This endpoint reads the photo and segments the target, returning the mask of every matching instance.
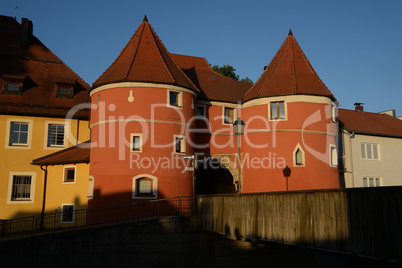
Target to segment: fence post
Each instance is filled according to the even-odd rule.
[[[35,229],[34,236],[37,236],[38,226],[38,218],[41,216],[36,216],[35,219]]]
[[[180,208],[179,215],[182,216],[182,196],[178,197],[181,198],[178,200],[180,200],[179,204],[180,202]]]

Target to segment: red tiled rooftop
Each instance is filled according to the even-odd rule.
[[[244,94],[252,86],[249,84],[234,80],[213,71],[206,59],[201,57],[188,56],[176,54],[171,54],[172,58],[183,71],[201,91],[198,95],[198,99],[211,100],[217,101],[232,102],[237,103],[235,102],[241,101]]]
[[[112,64],[93,84],[93,88],[110,83],[126,81],[139,82],[146,82],[170,84],[187,88],[197,92],[199,91],[189,78],[188,78],[176,64],[148,21],[145,16],[145,18],[120,54]]]
[[[368,112],[362,112],[353,110],[339,109],[339,113],[338,115],[340,123],[344,125],[347,130],[362,134],[374,135],[385,136],[398,137],[402,138],[402,121],[385,114],[381,114]]]
[[[22,25],[13,18],[5,16],[0,16],[0,82],[3,83],[5,78],[18,78],[23,79],[23,90],[22,95],[16,95],[4,94],[2,87],[0,89],[0,113],[5,114],[15,114],[45,116],[64,117],[71,107],[81,103],[89,102],[89,98],[88,94],[90,86],[55,55],[43,44],[34,35],[29,45],[23,45],[21,42]],[[68,83],[74,85],[74,97],[70,99],[56,98],[56,83]],[[81,119],[87,119],[89,115],[88,111],[78,113]]]
[[[90,159],[90,149],[89,142],[85,142],[78,145],[50,154],[40,158],[34,159],[32,162],[33,165],[51,165],[68,164],[85,163],[89,163]]]
[[[290,30],[289,34],[276,54],[261,76],[251,89],[245,94],[244,99],[246,101],[256,98],[273,96],[298,94],[326,96],[335,101],[335,98],[319,77],[313,68],[302,50]]]

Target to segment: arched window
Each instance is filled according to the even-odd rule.
[[[157,199],[158,189],[158,181],[157,177],[147,174],[143,174],[133,177],[132,186],[133,187],[132,192],[132,198],[135,199]]]
[[[293,152],[293,165],[296,167],[304,167],[305,165],[305,155],[304,151],[300,145],[301,144],[297,144],[297,145]]]

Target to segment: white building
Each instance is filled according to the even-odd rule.
[[[364,187],[391,186],[402,185],[402,153],[402,122],[395,117],[395,112],[392,110],[380,113],[376,113],[364,112],[362,106],[357,106],[355,110],[351,110],[339,109],[339,146],[340,144],[339,157],[343,159],[339,164],[339,170],[341,186],[346,187]]]

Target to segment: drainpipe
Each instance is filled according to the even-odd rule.
[[[41,230],[43,226],[43,219],[45,211],[46,197],[47,180],[48,171],[47,170],[47,166],[46,164],[46,169],[43,169],[44,164],[43,166],[42,164],[40,168],[45,172],[44,175],[44,180],[43,197],[42,207],[41,218],[41,222],[40,226]]]
[[[78,145],[79,141],[79,129],[80,121],[81,120],[77,119],[77,126],[76,141],[76,147]]]

